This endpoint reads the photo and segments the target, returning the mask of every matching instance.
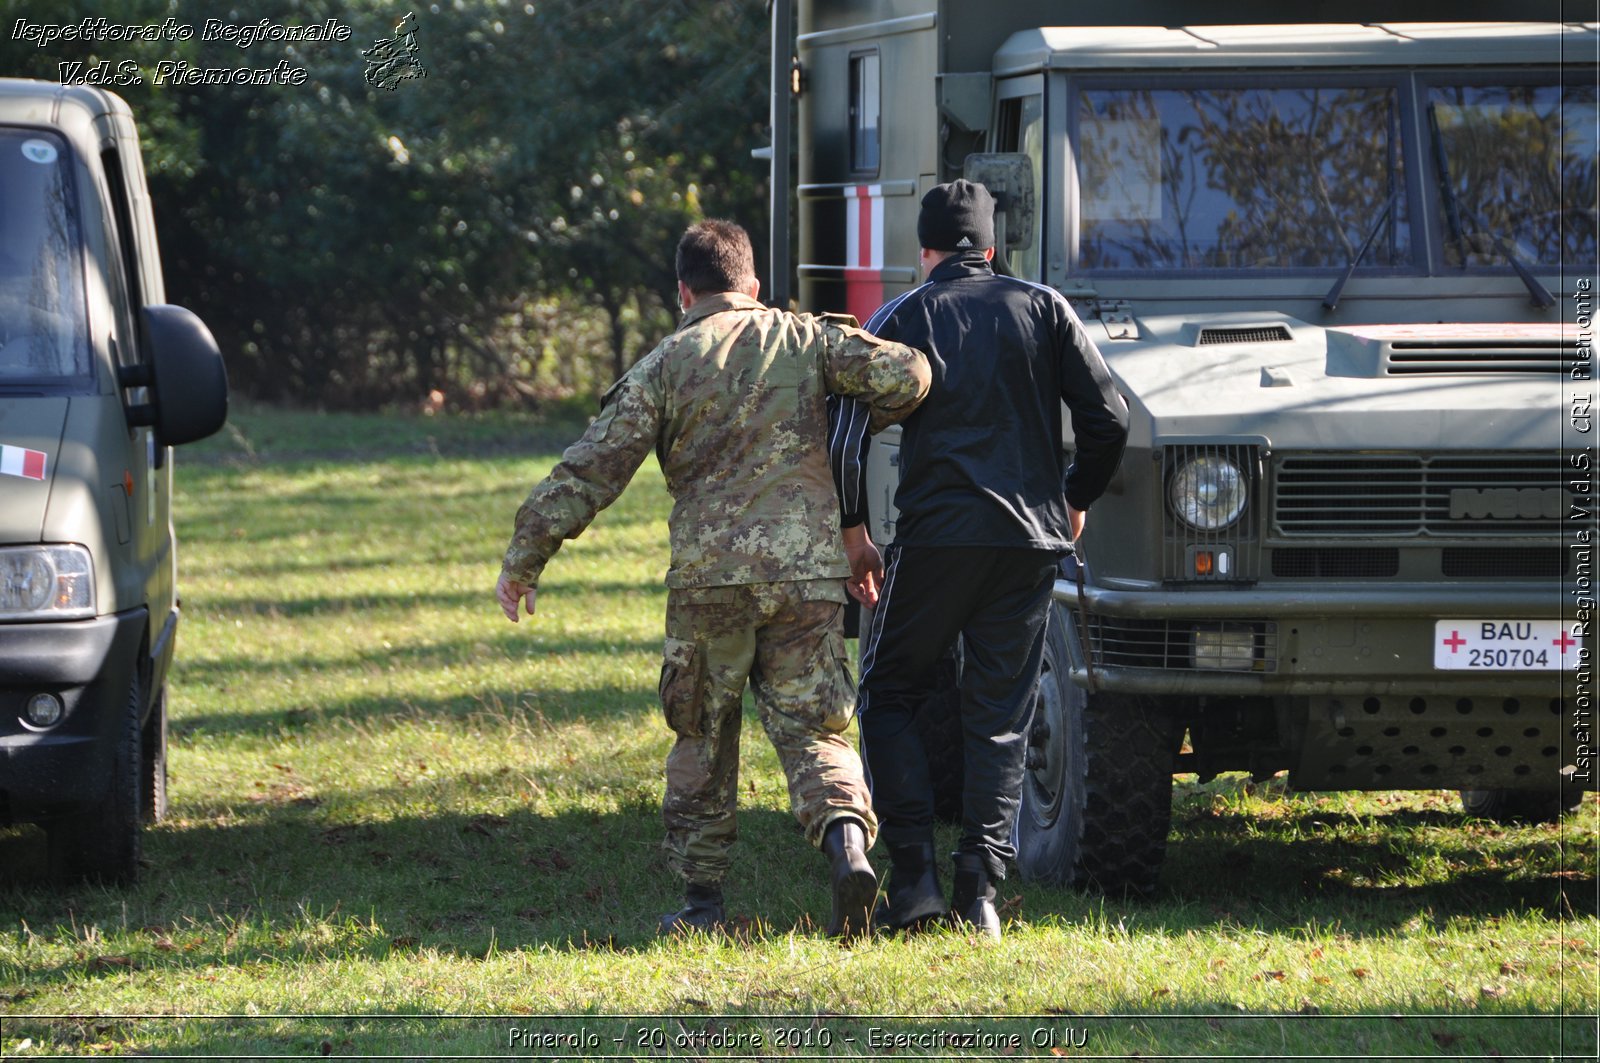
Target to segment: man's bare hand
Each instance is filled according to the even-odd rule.
[[[503,572],[499,577],[495,590],[496,597],[504,614],[513,623],[519,622],[519,606],[525,606],[528,616],[534,615],[537,589],[511,579]]]
[[[875,606],[879,598],[884,569],[881,553],[871,540],[864,524],[843,529],[844,547],[851,570],[851,576],[846,582],[847,592],[858,602],[867,606]]]
[[[1086,512],[1077,509],[1068,504],[1068,511],[1069,527],[1074,543],[1081,537],[1086,521]]]

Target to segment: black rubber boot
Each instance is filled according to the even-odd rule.
[[[972,928],[981,935],[996,940],[1001,938],[1001,925],[994,903],[996,892],[982,856],[976,853],[958,852],[952,855],[955,865],[951,910],[954,923],[958,929]]]
[[[841,818],[829,825],[822,839],[822,851],[830,859],[832,891],[832,917],[825,932],[830,936],[851,939],[869,930],[873,902],[877,891],[876,876],[866,857],[866,835],[858,820]]]
[[[948,909],[938,878],[932,842],[888,845],[892,868],[885,897],[874,912],[875,924],[885,929],[896,930],[914,929],[929,921],[943,916]]]
[[[687,883],[685,893],[686,905],[678,911],[660,916],[659,930],[662,934],[696,932],[709,933],[721,928],[726,919],[721,885],[706,885]]]

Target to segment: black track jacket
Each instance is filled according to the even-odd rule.
[[[928,356],[934,378],[927,398],[903,424],[895,542],[919,546],[1021,547],[1065,551],[1071,542],[1066,503],[1085,511],[1102,495],[1118,466],[1127,436],[1127,406],[1115,389],[1101,355],[1065,298],[1051,287],[996,275],[980,251],[952,254],[931,271],[925,284],[885,304],[865,326],[871,333],[919,348]],[[1072,466],[1063,470],[1061,400],[1070,408],[1076,451]]]

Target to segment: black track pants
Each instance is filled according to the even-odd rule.
[[[932,842],[934,804],[926,755],[914,716],[931,692],[937,658],[960,634],[964,648],[960,709],[964,741],[963,832],[959,849],[983,855],[993,879],[1004,878],[1005,862],[1016,855],[1010,837],[1020,795],[1027,741],[1040,673],[1046,623],[1058,558],[1056,551],[967,547],[891,547],[887,549],[885,585],[862,650],[859,715],[863,751],[882,839],[892,845]]]

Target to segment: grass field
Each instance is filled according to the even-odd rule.
[[[754,720],[746,720],[740,841],[728,893],[738,930],[726,939],[657,940],[654,919],[677,904],[678,886],[659,855],[661,764],[670,739],[655,707],[668,498],[654,465],[547,570],[535,619],[510,626],[490,593],[515,506],[576,429],[517,419],[388,419],[242,410],[225,436],[182,453],[177,467],[183,621],[171,691],[171,816],[147,833],[145,874],[133,888],[55,887],[42,874],[42,838],[30,828],[0,834],[0,1055],[511,1057],[936,1056],[947,1058],[1596,1058],[1597,802],[1561,826],[1512,828],[1463,818],[1453,793],[1289,794],[1280,782],[1179,779],[1169,860],[1159,896],[1128,902],[1008,880],[1002,887],[1008,934],[992,948],[950,931],[841,947],[818,934],[827,913],[822,857],[803,846],[774,757]]]

